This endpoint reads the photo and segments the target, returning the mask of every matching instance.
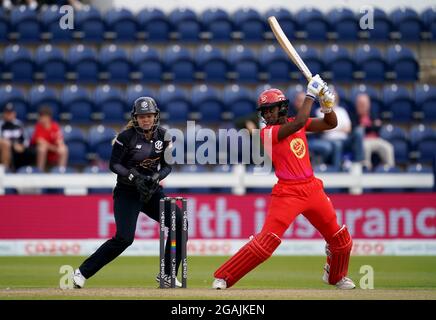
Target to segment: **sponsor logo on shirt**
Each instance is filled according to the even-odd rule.
[[[303,139],[299,138],[294,138],[290,143],[290,148],[296,157],[300,159],[304,157],[306,153],[306,147],[304,142]]]
[[[161,152],[163,148],[163,142],[159,140],[155,142],[155,146],[156,152],[157,153]]]

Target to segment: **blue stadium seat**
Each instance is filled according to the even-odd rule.
[[[357,68],[364,73],[362,78],[366,81],[380,81],[380,82],[385,80],[385,74],[387,70],[387,65],[384,59],[380,50],[377,47],[366,44],[357,48],[354,53],[354,58]]]
[[[428,122],[436,122],[436,86],[430,86],[427,84],[422,85],[417,85],[415,88],[415,96],[416,110],[422,113],[422,117],[419,117],[421,121]]]
[[[30,51],[26,48],[17,44],[8,46],[4,50],[4,66],[6,71],[11,73],[11,80],[15,82],[33,82],[33,74],[35,70],[35,66]]]
[[[41,71],[44,75],[44,80],[47,82],[61,82],[65,81],[66,75],[68,69],[68,65],[64,57],[62,50],[49,44],[38,47],[36,51],[35,58],[35,62],[40,73]]]
[[[315,48],[306,46],[307,45],[301,45],[296,47],[296,49],[300,56],[307,66],[312,73],[313,74],[319,74],[321,75],[324,71],[325,70],[324,63],[320,56],[318,52]],[[302,73],[295,67],[294,65],[292,70],[294,70],[298,73],[298,78],[302,80],[305,79]]]
[[[414,100],[407,89],[403,87],[394,84],[386,86],[383,90],[383,97],[386,114],[385,114],[384,118],[390,119],[396,122],[407,122],[412,121],[413,116],[414,104]]]
[[[4,43],[8,42],[9,28],[9,21],[8,16],[3,9],[0,9],[0,43]]]
[[[436,131],[430,127],[421,124],[412,127],[409,133],[410,137],[411,144],[413,151],[418,151],[418,161],[422,163],[432,163],[436,154]]]
[[[407,164],[409,160],[409,141],[406,132],[402,128],[389,124],[384,126],[380,129],[379,136],[383,139],[387,140],[393,145],[394,149],[395,159],[396,163]]]
[[[235,28],[235,30],[241,33],[240,39],[245,42],[250,41],[264,41],[264,33],[266,29],[265,23],[258,11],[252,8],[242,8],[238,9],[233,13],[232,18]]]
[[[13,31],[18,33],[18,38],[20,42],[38,42],[40,39],[41,27],[37,15],[37,11],[33,10],[26,6],[22,5],[17,7],[13,8],[10,14],[10,24]]]
[[[42,8],[40,16],[42,27],[43,25],[43,31],[49,33],[49,38],[51,42],[69,42],[73,39],[73,35],[74,29],[62,29],[60,26],[60,19],[64,16],[65,12],[63,13],[60,12],[60,7],[56,5],[52,5],[45,8]]]
[[[85,136],[83,132],[80,128],[71,126],[72,125],[68,125],[62,128],[65,143],[68,147],[68,164],[73,166],[78,165],[83,165],[87,164],[88,143],[87,142]]]
[[[57,94],[53,88],[47,87],[44,85],[36,85],[31,88],[29,95],[30,107],[28,111],[34,112],[38,112],[39,109],[44,106],[47,106],[51,108],[54,119],[59,119],[59,113],[61,109],[61,103]]]
[[[25,167],[20,167],[17,171],[17,173],[22,174],[33,174],[42,173],[37,167],[31,166],[23,166]]]
[[[290,74],[293,69],[292,63],[285,53],[281,47],[272,45],[266,45],[261,48],[258,59],[261,65],[262,71],[267,73],[267,77],[269,82],[288,82],[290,78]]]
[[[352,87],[350,94],[350,99],[352,103],[353,107],[348,111],[351,113],[356,113],[355,107],[355,103],[357,95],[363,93],[367,94],[370,98],[371,102],[371,115],[375,118],[379,118],[380,114],[384,107],[383,99],[375,88],[364,84],[360,84]]]
[[[346,8],[338,7],[340,8],[335,8],[329,11],[326,16],[328,22],[332,30],[335,34],[334,38],[340,41],[354,41],[358,39],[358,33],[360,29],[358,21],[355,15],[352,10]]]
[[[365,36],[362,38],[372,41],[389,41],[391,32],[393,27],[391,21],[386,12],[379,8],[374,8],[373,13],[373,17],[374,19],[373,24],[373,28],[365,30]],[[358,14],[359,22],[364,14],[368,18],[372,15],[368,15],[368,12]],[[363,19],[364,22],[368,22],[367,19]]]
[[[265,21],[267,21],[268,17],[273,16],[275,16],[279,23],[283,31],[289,40],[292,40],[296,38],[296,34],[295,34],[298,29],[298,24],[295,18],[290,11],[282,7],[277,7],[279,8],[273,8],[269,9],[265,12],[264,17]]]
[[[229,108],[232,113],[234,118],[248,116],[254,112],[256,112],[256,101],[253,97],[251,91],[244,87],[235,84],[233,85],[229,85],[224,88],[223,99],[225,106]]]
[[[406,172],[411,173],[432,173],[433,171],[432,167],[431,166],[427,166],[420,163],[415,163],[413,164],[409,164],[406,169]]]
[[[227,54],[227,61],[229,62],[231,70],[235,73],[235,78],[238,82],[251,83],[257,83],[258,79],[258,74],[260,70],[259,64],[255,54],[252,49],[246,46],[242,45],[234,45],[228,49]]]
[[[220,93],[215,89],[209,86],[203,84],[192,87],[192,102],[194,109],[199,111],[201,115],[201,121],[208,122],[217,122],[221,121],[221,114],[224,108]]]
[[[10,102],[13,104],[17,115],[17,118],[22,121],[27,121],[28,110],[30,109],[28,101],[22,90],[15,86],[10,85],[0,86],[0,112],[2,112],[5,105]]]
[[[132,41],[136,40],[137,27],[137,23],[136,19],[130,10],[123,8],[112,8],[106,12],[105,19],[107,30],[115,33],[114,40],[118,42],[123,41]]]
[[[173,81],[178,82],[191,82],[194,80],[194,76],[196,69],[195,63],[192,56],[190,52],[187,48],[182,47],[178,45],[172,45],[165,50],[163,56],[163,61],[165,65],[167,70],[171,73]]]
[[[336,91],[338,102],[339,105],[343,107],[349,112],[349,110],[353,109],[354,107],[353,101],[352,101],[347,93],[342,87],[332,85],[328,87],[330,87]]]
[[[185,8],[176,8],[171,11],[168,17],[170,23],[173,27],[177,35],[177,40],[182,41],[187,41],[194,42],[199,41],[200,37],[201,27],[195,12],[193,10]]]
[[[155,94],[153,90],[149,88],[139,84],[135,85],[132,85],[127,88],[126,93],[126,98],[127,108],[130,108],[130,112],[132,110],[134,101],[138,98],[142,96],[147,96],[155,98]],[[159,108],[161,108],[159,101],[158,102],[156,98],[155,100],[157,101]]]
[[[387,48],[386,59],[392,71],[396,72],[395,73],[396,80],[401,81],[413,81],[418,80],[419,65],[412,50],[403,46],[397,44]]]
[[[146,32],[146,37],[147,41],[155,42],[159,42],[166,41],[170,38],[170,33],[171,27],[166,15],[164,14],[162,10],[155,8],[145,8],[138,13],[137,18],[139,25],[139,30]]]
[[[99,73],[99,64],[96,53],[92,48],[84,46],[80,44],[71,47],[68,52],[68,60],[70,64],[70,68],[76,75],[76,80],[79,82],[87,82],[94,83],[98,81]]]
[[[75,85],[65,86],[61,94],[62,108],[63,112],[67,113],[67,118],[70,122],[75,124],[80,123],[86,124],[91,122],[91,117],[93,109],[93,101],[87,91],[82,87]]]
[[[186,91],[184,89],[177,87],[173,85],[162,86],[158,95],[158,101],[159,107],[162,111],[167,113],[168,117],[168,122],[176,123],[181,122],[186,122],[188,119],[188,115],[191,108],[191,102]]]
[[[110,82],[125,83],[130,80],[130,73],[132,68],[126,52],[124,49],[113,44],[102,47],[99,54],[99,59],[100,63],[103,68],[108,74],[108,79]]]
[[[210,33],[210,41],[217,42],[226,41],[230,41],[232,37],[233,26],[230,18],[227,12],[221,9],[215,8],[211,8],[203,11],[201,15],[201,21],[204,26],[206,32]]]
[[[88,140],[90,151],[96,154],[100,160],[108,161],[110,158],[112,150],[112,140],[116,137],[117,133],[114,129],[102,125],[98,125],[90,128],[88,135]]]
[[[104,40],[105,27],[105,23],[103,19],[99,10],[93,7],[87,5],[81,10],[77,11],[76,16],[75,14],[78,29],[81,33],[80,40],[84,41],[101,42]]]
[[[332,73],[331,78],[335,81],[349,81],[353,80],[353,75],[356,67],[354,61],[351,56],[349,52],[345,47],[341,47],[335,44],[330,46],[329,46],[323,51],[322,55],[326,69]]]
[[[197,64],[198,70],[202,72],[204,76],[201,80],[209,82],[217,82],[222,83],[226,82],[227,78],[227,73],[229,69],[228,63],[224,56],[222,52],[219,48],[207,44],[202,46],[198,47],[195,54],[195,60]]]
[[[160,58],[159,54],[157,50],[146,45],[142,45],[134,48],[131,54],[131,62],[133,67],[141,73],[140,78],[142,82],[159,83],[162,79],[163,69],[163,65]]]
[[[131,107],[126,105],[123,95],[120,90],[114,87],[110,87],[109,85],[101,85],[95,89],[94,95],[94,99],[95,107],[99,109],[97,110],[102,113],[102,118],[105,122],[118,123],[123,123],[125,120],[125,113],[130,111]]]
[[[294,102],[297,96],[300,92],[306,92],[306,88],[305,88],[300,84],[296,84],[298,85],[290,85],[286,91],[285,94],[289,101],[289,112],[290,114],[294,114]],[[256,98],[259,96],[260,92],[257,95],[256,93]],[[264,88],[267,89],[269,88]]]
[[[421,33],[424,28],[423,24],[420,18],[415,10],[411,8],[400,7],[392,11],[390,15],[390,18],[393,23],[394,29],[400,33],[400,41],[421,41]]]
[[[421,13],[421,19],[424,24],[424,27],[426,31],[430,33],[430,37],[433,41],[434,40],[436,39],[436,8],[432,7],[430,7],[426,9]]]
[[[329,28],[328,22],[320,10],[313,8],[303,8],[296,13],[296,17],[301,30],[305,32],[305,36],[302,38],[309,40],[315,40],[320,41],[327,40],[327,35]]]

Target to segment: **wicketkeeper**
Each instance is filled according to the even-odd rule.
[[[354,289],[355,285],[352,280],[347,277],[349,259],[352,246],[352,239],[346,227],[338,225],[335,211],[330,200],[323,190],[323,184],[321,180],[315,177],[310,161],[306,132],[320,132],[336,127],[337,121],[333,107],[335,98],[324,81],[316,74],[308,84],[305,99],[295,118],[287,118],[289,101],[279,89],[270,89],[261,93],[258,99],[258,109],[267,126],[261,130],[261,137],[265,150],[272,160],[278,180],[272,190],[270,203],[265,223],[260,233],[256,235],[232,257],[219,268],[214,274],[213,289],[223,289],[231,287],[245,275],[261,263],[269,258],[281,242],[281,237],[298,215],[302,213],[322,235],[326,241],[327,262],[324,267],[323,281],[340,289]],[[315,99],[319,99],[324,118],[309,118],[311,108]]]

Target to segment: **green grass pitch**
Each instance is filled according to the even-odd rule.
[[[85,289],[78,290],[60,290],[59,285],[62,276],[60,269],[62,265],[70,265],[76,268],[85,257],[68,256],[58,257],[0,257],[0,299],[158,299],[311,299],[436,299],[436,256],[405,257],[393,256],[357,256],[351,258],[349,275],[356,283],[357,289],[348,292],[340,291],[321,282],[322,267],[326,258],[319,256],[274,256],[251,272],[233,287],[223,291],[211,290],[213,273],[228,257],[206,257],[194,256],[188,258],[188,289],[166,290],[159,290],[155,280],[158,270],[158,257],[119,257],[87,281]],[[364,275],[359,272],[363,265],[370,265],[374,271],[374,290],[364,290],[360,288],[360,280]]]

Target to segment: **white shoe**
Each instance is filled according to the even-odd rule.
[[[81,273],[79,269],[76,269],[73,275],[73,281],[74,287],[79,289],[84,287],[84,286],[86,279]]]
[[[218,289],[218,290],[222,289],[226,289],[227,288],[227,284],[225,280],[223,279],[215,278],[215,279],[212,286],[213,289]]]
[[[171,277],[169,275],[165,275],[164,278],[164,287],[167,288],[171,288]],[[182,283],[176,277],[175,280],[175,284],[176,288],[180,288],[182,287]],[[160,275],[159,273],[156,277],[156,283],[157,281],[160,285]]]
[[[344,290],[348,290],[353,289],[356,287],[354,283],[351,279],[347,277],[344,277],[334,285],[339,289]],[[327,264],[325,264],[324,268],[324,272],[322,278],[323,281],[327,284],[329,284],[328,277],[329,279],[329,267],[331,267]]]

